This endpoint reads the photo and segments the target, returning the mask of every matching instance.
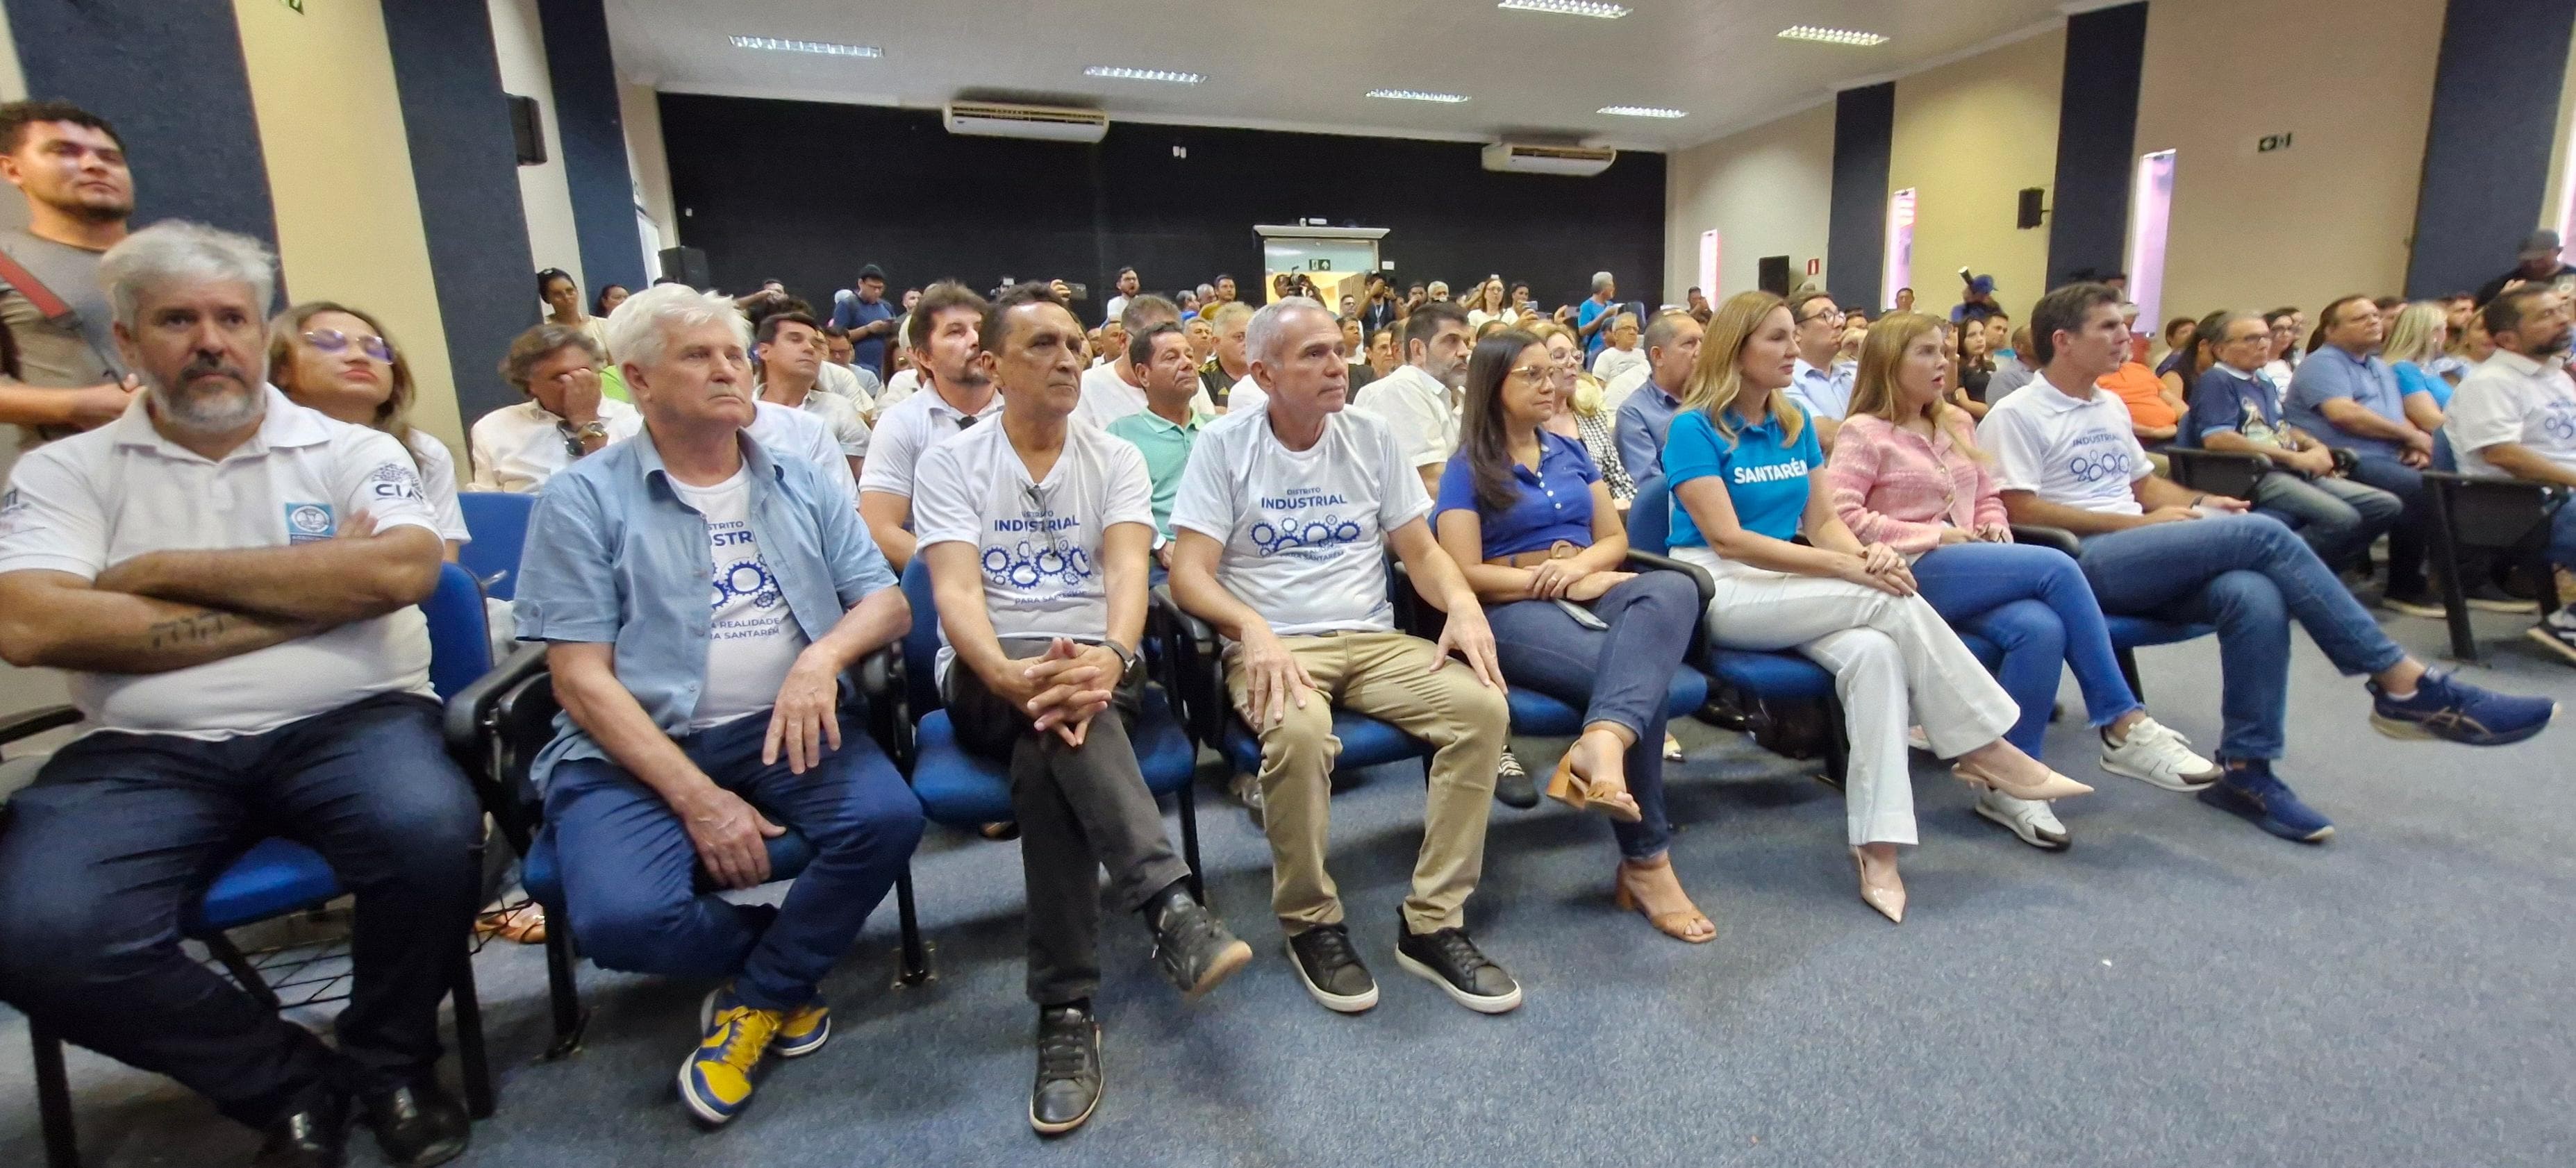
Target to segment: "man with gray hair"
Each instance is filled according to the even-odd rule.
[[[480,808],[442,746],[422,601],[436,586],[444,548],[410,455],[395,438],[294,404],[263,379],[274,259],[257,240],[173,220],[134,233],[101,257],[116,347],[145,390],[116,420],[28,453],[0,498],[0,656],[14,666],[63,668],[89,732],[50,757],[0,829],[0,997],[68,1040],[188,1085],[232,1119],[267,1132],[258,1165],[340,1165],[354,1102],[395,1165],[434,1165],[462,1153],[469,1138],[465,1113],[437,1084],[437,1014],[475,909]],[[337,1052],[183,951],[181,921],[249,839],[285,835],[319,852],[355,899],[352,998],[337,1020]]]
[[[1377,985],[1351,945],[1340,900],[1325,866],[1330,775],[1340,742],[1333,734],[1332,705],[1385,721],[1433,746],[1424,837],[1398,930],[1397,961],[1473,1010],[1495,1014],[1520,1005],[1520,986],[1468,939],[1462,908],[1480,874],[1490,799],[1509,717],[1490,627],[1463,573],[1435,542],[1427,522],[1432,502],[1389,429],[1375,418],[1346,408],[1348,376],[1337,321],[1311,298],[1288,298],[1256,312],[1249,328],[1250,379],[1266,394],[1265,410],[1232,412],[1201,434],[1170,513],[1177,537],[1170,582],[1174,599],[1225,637],[1224,676],[1233,708],[1260,738],[1263,823],[1274,858],[1273,907],[1301,982],[1317,1001],[1337,1013],[1365,1011],[1377,1002]],[[1384,559],[1391,548],[1419,592],[1448,615],[1438,644],[1396,631]]]
[[[1584,359],[1587,367],[1599,356],[1607,342],[1607,330],[1615,311],[1616,284],[1613,274],[1607,270],[1597,272],[1590,278],[1591,295],[1577,308],[1576,325],[1578,338],[1584,344]]]
[[[721,1126],[747,1105],[767,1057],[795,1058],[819,1050],[829,1035],[829,1013],[815,989],[903,870],[921,831],[919,806],[891,764],[855,721],[842,675],[909,627],[908,606],[856,513],[810,459],[776,454],[748,433],[755,420],[747,322],[726,298],[671,284],[636,293],[609,318],[610,343],[644,420],[643,432],[578,462],[548,482],[531,517],[515,608],[519,640],[544,643],[563,719],[532,767],[560,859],[564,899],[579,948],[603,967],[721,981],[701,1006],[702,1036],[679,1071],[680,1095],[699,1122]],[[702,872],[720,889],[750,888],[772,879],[773,843],[792,830],[813,856],[778,907],[735,904],[698,888]]]

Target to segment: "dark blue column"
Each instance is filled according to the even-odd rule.
[[[401,0],[383,6],[395,75],[461,418],[469,426],[484,413],[520,399],[494,372],[512,337],[536,322],[538,312],[509,111],[502,88],[485,0]]]
[[[2123,269],[2139,91],[2149,6],[2142,2],[2071,15],[2067,23],[2053,204],[2050,211],[2049,286],[2056,287],[2077,271],[2113,272]]]
[[[7,0],[7,16],[31,97],[71,101],[112,122],[126,146],[136,180],[136,224],[181,217],[277,243],[274,208],[233,7],[227,0]]]
[[[2571,33],[2576,26],[2576,0],[2449,0],[2439,58],[2406,285],[2409,297],[2431,297],[2476,288],[2513,266],[2520,241],[2546,218],[2547,182]]]
[[[1894,110],[1895,84],[1891,82],[1843,91],[1837,96],[1827,264],[1828,290],[1839,304],[1879,305],[1885,258],[1886,218]],[[1799,281],[1793,272],[1792,287]]]
[[[634,204],[634,193],[617,94],[618,84],[601,0],[540,0],[539,11],[552,85],[557,126],[563,140],[559,145],[573,209],[587,295],[612,282],[639,290],[646,281]]]

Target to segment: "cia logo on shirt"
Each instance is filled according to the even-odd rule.
[[[332,509],[327,503],[288,503],[283,506],[290,543],[309,542],[331,538],[335,530]]]
[[[396,463],[387,463],[375,469],[368,477],[370,490],[373,496],[380,499],[396,499],[417,500],[422,498],[421,480],[412,468]]]

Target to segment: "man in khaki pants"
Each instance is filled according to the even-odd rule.
[[[1397,961],[1471,1009],[1493,1014],[1518,1007],[1522,992],[1507,972],[1483,956],[1464,931],[1463,905],[1480,874],[1487,813],[1509,719],[1490,629],[1459,567],[1440,550],[1426,522],[1432,502],[1385,424],[1346,410],[1349,375],[1337,322],[1314,300],[1293,296],[1259,310],[1246,330],[1249,376],[1267,396],[1265,408],[1235,411],[1202,431],[1178,490],[1170,519],[1177,535],[1170,580],[1175,599],[1226,637],[1226,683],[1236,709],[1260,735],[1264,824],[1274,856],[1274,910],[1287,934],[1290,957],[1310,994],[1331,1010],[1356,1013],[1377,1003],[1376,983],[1351,947],[1340,904],[1325,865],[1330,773],[1341,744],[1331,734],[1331,705],[1381,719],[1434,746],[1422,847],[1398,930]],[[1392,546],[1420,591],[1449,615],[1439,644],[1394,632],[1383,557]]]

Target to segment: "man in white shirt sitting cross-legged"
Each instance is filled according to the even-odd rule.
[[[2521,285],[2501,293],[2483,309],[2484,321],[2497,351],[2463,380],[2446,411],[2446,429],[2462,474],[2504,477],[2576,487],[2576,387],[2563,365],[2572,337],[2569,296],[2548,285]],[[2563,607],[2538,622],[2527,635],[2576,664],[2576,612]],[[2554,514],[2547,557],[2562,573],[2576,569],[2576,506],[2561,505]],[[2562,590],[2561,601],[2576,601]]]

